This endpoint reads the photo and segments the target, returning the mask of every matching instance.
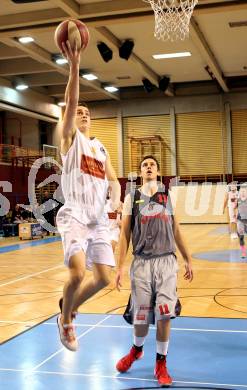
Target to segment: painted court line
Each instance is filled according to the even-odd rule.
[[[30,370],[32,371],[22,369],[0,368],[0,371],[7,372],[20,372],[28,374],[35,374],[56,375],[61,376],[84,377],[90,377],[102,379],[108,379],[133,381],[156,382],[158,381],[155,379],[151,379],[135,377],[131,377],[121,376],[117,373],[114,375],[98,375],[92,374],[76,373],[72,373],[52,371],[48,371],[36,370],[37,371]],[[173,381],[173,384],[195,385],[218,386],[230,387],[239,388],[247,388],[247,385],[235,384],[215,383],[207,382],[185,381]]]
[[[54,270],[58,268],[64,267],[64,264],[60,264],[60,265],[53,267],[47,269],[36,273],[30,274],[20,278],[15,279],[5,283],[0,284],[0,287],[2,287],[15,283],[19,281],[25,280],[38,275],[48,272],[52,270]]]
[[[247,330],[215,329],[192,328],[173,328],[172,326],[171,330],[176,331],[182,331],[199,332],[203,332],[234,333],[238,333],[243,334],[247,333]],[[75,326],[79,328],[79,327],[100,328],[109,328],[132,329],[132,325],[101,325],[100,322],[96,324],[90,324],[76,323]],[[36,325],[38,324],[34,322],[16,321],[8,321],[0,320],[0,324],[22,324],[27,326],[31,326]],[[44,322],[38,325],[40,325],[40,326],[44,325],[51,326],[57,326],[57,322]],[[150,326],[150,329],[155,330],[156,330],[156,326]],[[78,338],[82,336],[82,335],[78,337]]]
[[[39,364],[35,366],[32,370],[33,371],[37,370],[40,367],[48,361],[52,359],[54,357],[60,353],[64,350],[65,350],[65,346],[58,350],[58,351],[51,355],[46,359]],[[80,336],[77,337],[78,340],[83,337],[87,334],[93,330],[99,325],[111,317],[113,315],[110,315],[108,316],[94,325],[90,327],[87,331],[83,332]]]
[[[239,262],[233,263],[226,262],[226,267],[224,268],[218,268],[217,266],[213,267],[200,267],[194,266],[193,268],[198,271],[199,270],[203,270],[201,271],[207,270],[222,271],[226,272],[227,271],[231,271],[235,269],[237,266],[237,270],[239,270],[247,272],[247,271],[246,267],[242,268],[239,267],[239,265],[246,265],[246,262],[240,263]],[[216,260],[215,262],[217,262]]]

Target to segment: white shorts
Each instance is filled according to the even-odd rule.
[[[228,207],[228,210],[230,223],[235,223],[237,222],[236,211],[234,208],[230,207]]]
[[[57,217],[57,224],[58,230],[61,235],[64,252],[64,262],[66,266],[69,266],[69,258],[82,250],[86,256],[86,267],[91,270],[93,263],[108,265],[114,267],[115,265],[115,261],[110,238],[108,225],[87,225],[83,224],[71,216],[68,219],[68,215],[64,216],[60,214],[58,219]],[[63,217],[66,217],[67,223],[63,225]]]
[[[119,240],[120,233],[120,229],[118,228],[114,228],[116,229],[110,229],[110,240],[113,241],[118,242]]]

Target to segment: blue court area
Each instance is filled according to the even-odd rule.
[[[21,241],[20,243],[8,245],[0,247],[0,254],[3,253],[11,252],[16,250],[20,250],[25,248],[38,246],[59,241],[61,241],[61,237],[60,236],[57,236],[53,237],[48,237],[41,239],[34,240],[25,242]]]
[[[0,346],[0,381],[2,389],[15,390],[39,390],[43,389],[78,390],[116,390],[153,389],[159,387],[153,376],[153,371],[155,359],[155,328],[151,328],[145,346],[145,355],[143,359],[135,363],[128,373],[122,374],[116,373],[115,364],[128,350],[132,341],[132,328],[126,324],[121,315],[109,315],[86,314],[77,316],[77,331],[80,349],[75,353],[68,351],[62,347],[59,340],[55,317],[27,331]],[[174,380],[173,388],[192,389],[247,389],[247,361],[246,357],[247,335],[247,330],[246,320],[199,318],[180,317],[172,322],[172,330],[168,361],[169,370]]]
[[[241,263],[247,263],[247,258],[242,258],[241,255],[241,251],[238,249],[230,249],[228,250],[221,250],[209,251],[205,252],[193,253],[192,257],[196,259],[211,261],[216,262],[220,262]]]
[[[229,227],[227,226],[220,226],[216,228],[215,228],[211,231],[207,234],[212,235],[229,235]]]
[[[217,236],[221,235],[225,235],[229,236],[230,239],[230,234],[229,227],[227,226],[220,226],[216,228],[215,228],[207,234],[210,235]],[[246,232],[245,235],[246,237]]]

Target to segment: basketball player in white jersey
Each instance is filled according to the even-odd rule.
[[[238,238],[237,231],[237,219],[236,208],[238,196],[237,186],[234,182],[229,184],[228,188],[229,190],[226,194],[224,204],[224,212],[227,205],[229,218],[230,228],[230,235],[232,239],[234,239]]]
[[[244,235],[247,231],[247,183],[243,183],[240,187],[238,200],[237,203],[237,228],[239,239],[241,252],[241,256],[242,258],[246,258],[247,254],[246,253],[246,248],[245,244]]]
[[[108,285],[110,281],[109,273],[115,263],[109,235],[108,219],[104,211],[106,195],[109,182],[112,188],[111,197],[111,206],[114,211],[120,206],[120,186],[115,172],[111,164],[109,155],[100,141],[95,138],[90,138],[90,112],[84,104],[78,106],[79,92],[79,78],[80,52],[76,47],[72,49],[68,41],[63,47],[64,56],[68,59],[70,70],[69,78],[65,94],[66,106],[61,128],[61,152],[63,167],[61,183],[65,202],[57,215],[57,225],[62,239],[65,261],[69,271],[69,277],[64,287],[62,305],[62,311],[57,320],[61,342],[68,349],[74,351],[78,349],[78,344],[72,320],[74,316],[74,311],[85,301],[100,290]],[[93,259],[93,275],[89,281],[83,283],[86,265],[86,257]]]
[[[110,194],[111,189],[108,186],[106,201],[104,210],[106,214],[108,219],[109,237],[112,247],[113,253],[115,253],[115,250],[119,240],[120,234],[121,221],[122,209],[122,204],[120,201],[120,205],[117,210],[113,210],[112,208]],[[93,259],[91,258],[89,253],[86,258],[86,265],[88,270],[92,270],[93,263]],[[76,314],[78,313],[74,313],[74,317]]]
[[[109,220],[109,224],[110,238],[113,251],[114,254],[116,247],[119,240],[121,224],[122,205],[121,203],[119,207],[116,211],[112,210],[111,202],[110,197],[111,192],[111,188],[109,186],[106,201],[105,210],[108,215]]]

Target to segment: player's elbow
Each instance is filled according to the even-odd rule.
[[[110,186],[112,184],[116,186],[117,185],[119,185],[120,186],[117,176],[115,173],[116,172],[110,172],[106,171],[106,176]]]

